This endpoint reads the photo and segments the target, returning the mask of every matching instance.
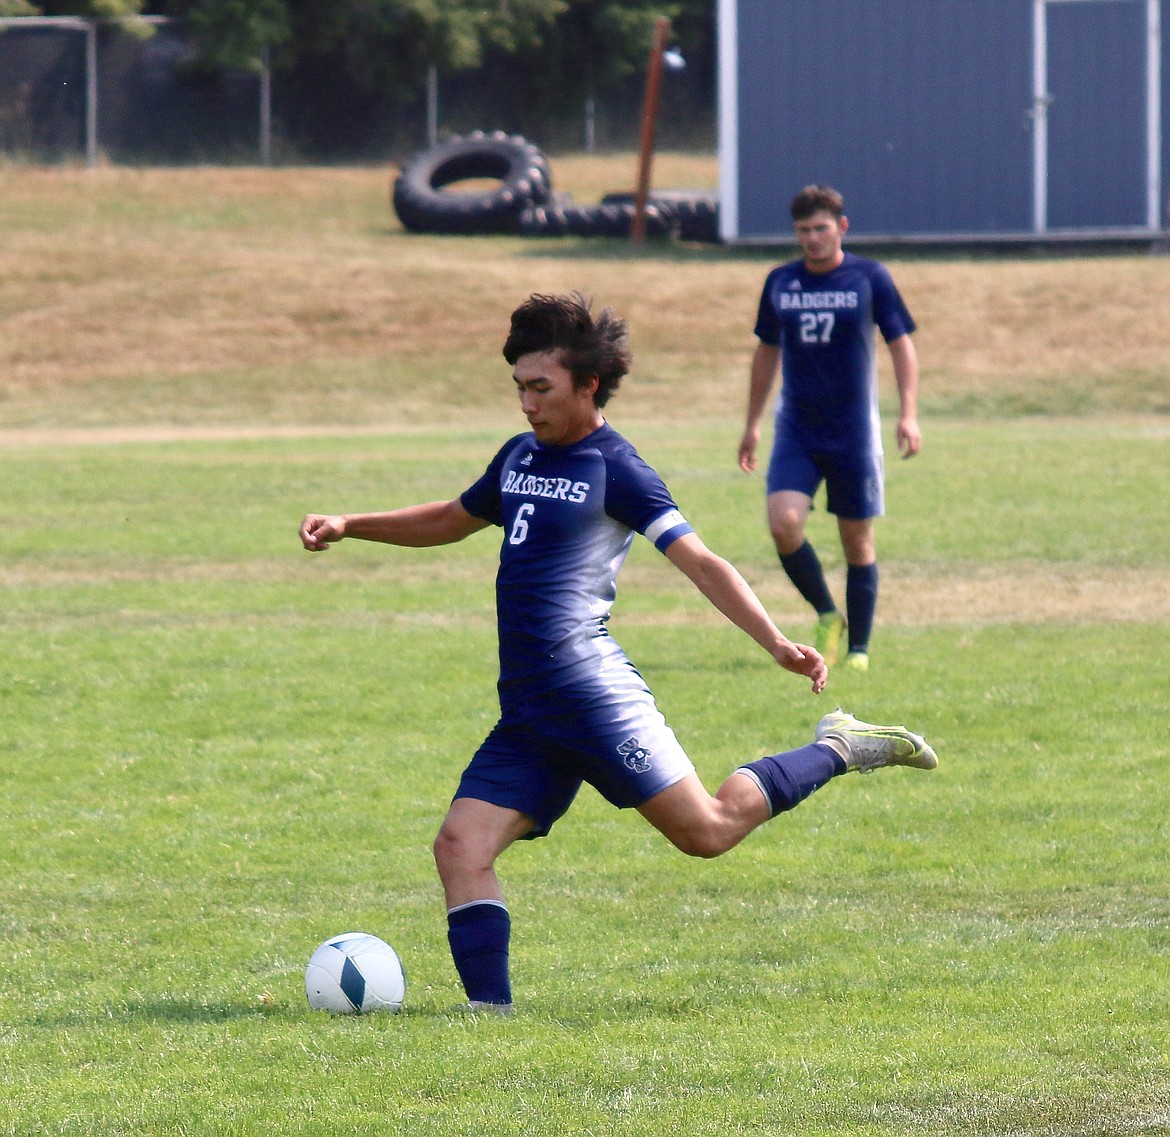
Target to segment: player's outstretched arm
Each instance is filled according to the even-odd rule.
[[[379,513],[336,515],[307,514],[300,526],[300,537],[305,549],[313,552],[326,550],[330,545],[345,538],[358,539],[411,547],[427,547],[456,542],[487,526],[488,522],[468,513],[459,500],[427,503]]]
[[[709,550],[697,535],[690,533],[674,541],[666,550],[666,557],[684,573],[716,608],[767,651],[782,668],[809,678],[814,693],[821,693],[827,681],[828,669],[822,657],[814,648],[794,643],[781,633],[746,580],[728,561]]]

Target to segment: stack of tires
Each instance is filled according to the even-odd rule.
[[[393,207],[404,227],[411,232],[447,234],[522,234],[528,236],[629,237],[635,213],[635,197],[629,193],[608,194],[599,205],[576,205],[567,194],[554,193],[548,158],[534,145],[519,135],[477,132],[452,138],[414,157],[395,180],[392,193]],[[704,194],[660,193],[651,195],[644,210],[647,237],[718,242],[718,200]],[[485,181],[496,183],[486,188],[454,189],[460,182]]]
[[[559,237],[563,236],[629,238],[636,209],[632,201],[606,202],[596,205],[582,205],[574,203],[565,195],[558,195],[559,199],[544,205],[534,205],[522,212],[519,218],[519,231],[525,235],[537,237]],[[645,212],[645,235],[654,238],[667,238],[679,235],[674,216],[648,201]]]
[[[712,243],[720,243],[718,199],[712,195],[690,191],[658,191],[650,193],[647,209],[653,208],[669,216],[679,238],[685,241]],[[630,193],[611,193],[602,197],[602,206],[621,204],[633,206],[635,194]]]

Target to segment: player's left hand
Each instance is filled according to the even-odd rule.
[[[813,694],[820,694],[825,688],[828,678],[828,667],[820,653],[811,646],[795,643],[790,643],[775,653],[774,657],[779,665],[796,674],[810,678]]]
[[[914,456],[921,450],[922,438],[916,418],[910,417],[904,417],[899,420],[896,432],[897,445],[904,459]]]

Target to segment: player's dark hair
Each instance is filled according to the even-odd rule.
[[[791,217],[795,221],[805,220],[816,212],[827,211],[839,221],[844,215],[844,200],[840,192],[830,186],[822,184],[815,184],[804,187],[793,199],[790,208]]]
[[[594,398],[595,405],[602,408],[618,388],[621,379],[630,369],[632,359],[626,322],[606,306],[595,317],[591,311],[591,301],[578,293],[567,296],[533,294],[512,313],[510,332],[502,351],[508,363],[514,365],[521,356],[532,353],[560,351],[562,364],[572,375],[575,386],[584,386],[594,375],[599,379]]]

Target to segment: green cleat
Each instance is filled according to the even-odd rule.
[[[927,770],[936,769],[939,760],[932,747],[919,735],[902,726],[883,726],[866,723],[839,708],[822,718],[816,729],[816,740],[838,739],[845,743],[849,753],[844,759],[849,770],[856,770],[863,773],[882,767],[898,765]]]
[[[836,664],[839,654],[839,642],[844,626],[844,619],[838,611],[819,615],[813,631],[813,645],[829,666]]]
[[[859,672],[864,672],[868,670],[869,664],[869,658],[867,653],[859,651],[849,651],[846,656],[843,662],[843,666],[847,669]]]

